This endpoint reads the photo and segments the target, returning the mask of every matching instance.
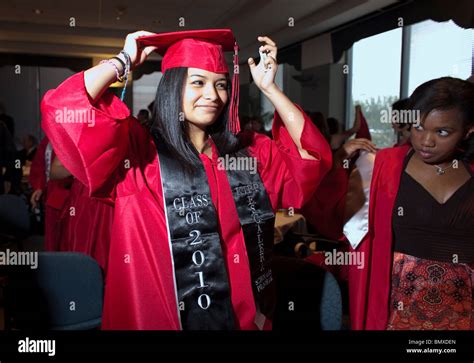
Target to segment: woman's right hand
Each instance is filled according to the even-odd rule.
[[[376,153],[377,151],[376,145],[369,140],[362,138],[359,138],[350,140],[344,144],[338,149],[334,155],[333,160],[333,165],[337,165],[341,164],[346,160],[353,158],[359,150],[364,150],[368,152]]]
[[[350,159],[355,155],[357,151],[362,150],[366,150],[366,151],[375,153],[377,152],[376,145],[369,140],[364,138],[359,138],[350,140],[341,146],[341,147],[338,151],[346,158]]]
[[[41,189],[36,189],[32,194],[30,199],[30,203],[31,203],[33,209],[38,207],[39,201],[43,193],[43,190]]]
[[[84,81],[86,90],[93,104],[97,100],[110,85],[117,80],[117,76],[113,67],[109,64],[100,64],[89,69],[84,72]],[[147,58],[157,47],[149,46],[144,48],[138,47],[137,40],[140,37],[155,34],[147,31],[139,31],[128,34],[125,40],[124,49],[122,49],[130,55],[131,67],[132,70],[143,63]],[[109,62],[113,62],[121,74],[124,74],[123,65],[117,60],[113,58]],[[127,58],[121,53],[116,56],[121,59],[126,64]]]
[[[128,53],[131,59],[132,69],[133,69],[142,64],[153,51],[158,48],[154,46],[150,46],[143,48],[139,47],[137,43],[137,39],[144,36],[154,35],[155,33],[150,32],[146,31],[136,31],[138,32],[131,33],[126,36],[125,42],[123,50]],[[121,54],[121,58],[123,57]]]

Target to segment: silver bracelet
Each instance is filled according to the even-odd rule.
[[[128,82],[128,78],[131,67],[131,58],[129,54],[125,51],[123,50],[118,54],[123,54],[126,60],[126,63],[124,72],[125,82],[123,90],[122,89],[121,99],[123,102],[123,100],[125,96],[126,89]]]

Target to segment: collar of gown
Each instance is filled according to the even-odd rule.
[[[217,148],[211,137],[208,138],[210,139],[208,139],[211,146],[212,156],[211,158],[207,155],[204,153],[200,153],[199,155],[201,159],[204,162],[206,160],[210,161],[211,163],[217,165],[219,156]]]

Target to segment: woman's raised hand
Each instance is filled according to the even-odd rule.
[[[142,48],[137,44],[137,39],[141,37],[156,34],[151,32],[145,31],[136,31],[138,32],[131,33],[126,36],[125,42],[123,50],[128,53],[131,59],[132,69],[133,69],[142,64],[147,58],[157,47],[153,46],[150,46]]]
[[[274,41],[266,36],[260,36],[256,39],[260,42],[264,44],[259,47],[259,52],[266,54],[266,59],[265,61],[261,58],[257,66],[253,58],[249,58],[248,62],[253,79],[258,88],[264,92],[272,89],[270,88],[275,87],[274,81],[276,74],[278,65],[277,62],[277,47]]]
[[[84,74],[85,89],[94,103],[112,83],[116,81],[118,76],[116,73],[117,69],[122,74],[124,73],[123,66],[118,60],[113,58],[108,60],[116,65],[113,67],[109,64],[100,64],[85,71]],[[129,55],[132,69],[142,64],[146,60],[150,53],[154,51],[157,47],[151,46],[142,48],[137,45],[137,38],[155,34],[147,31],[138,31],[127,35],[123,50]],[[116,56],[119,58],[126,64],[127,60],[125,56],[121,53]]]

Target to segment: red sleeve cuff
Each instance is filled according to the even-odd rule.
[[[93,103],[92,103],[90,98],[85,88],[84,75],[83,71],[71,77],[71,81],[75,81],[77,80],[72,78],[77,77],[78,87],[78,94],[73,95],[79,99],[86,97],[92,108],[104,114],[108,117],[117,120],[122,120],[127,119],[130,115],[130,111],[126,104],[122,101],[109,90],[107,89],[101,97]]]
[[[318,162],[327,160],[330,165],[332,162],[332,153],[329,145],[321,133],[311,120],[307,114],[303,111],[299,105],[295,104],[295,105],[303,114],[305,121],[300,140],[303,149],[317,160],[303,159],[301,156],[296,145],[293,141],[282,120],[279,114],[275,110],[272,132],[274,140],[279,150],[291,157],[297,158],[300,160],[310,162]]]

